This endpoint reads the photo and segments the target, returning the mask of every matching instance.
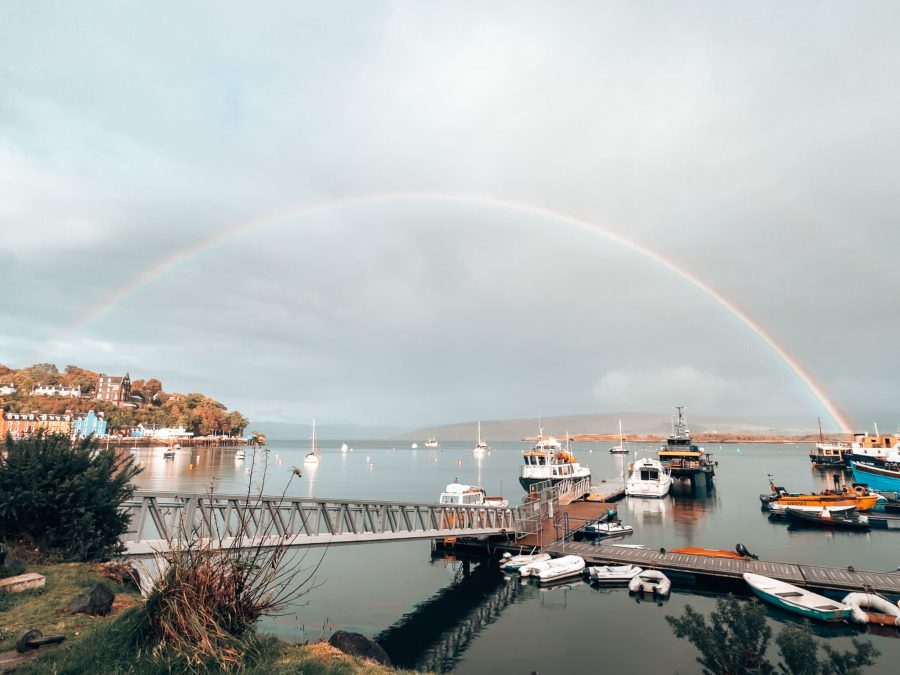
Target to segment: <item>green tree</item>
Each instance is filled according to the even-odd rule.
[[[776,640],[782,660],[777,669],[764,657],[773,632],[766,623],[764,607],[756,602],[740,602],[730,595],[725,598],[718,598],[708,626],[704,616],[688,605],[682,617],[665,616],[676,636],[687,640],[697,648],[701,655],[697,660],[703,667],[703,675],[748,675],[782,673],[786,675],[861,675],[863,667],[873,665],[880,654],[871,643],[853,640],[854,649],[841,653],[827,645],[823,646],[826,657],[822,662],[818,660],[818,645],[807,628],[793,626],[784,627]]]
[[[119,456],[114,448],[102,449],[94,437],[73,441],[66,435],[41,433],[18,441],[7,435],[5,442],[6,457],[0,460],[0,537],[23,541],[31,545],[37,545],[43,554],[70,560],[92,560],[105,559],[121,550],[120,536],[128,529],[128,517],[120,511],[120,505],[134,494],[131,481],[140,471],[130,454]]]

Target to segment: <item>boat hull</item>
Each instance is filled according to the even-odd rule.
[[[856,482],[868,484],[869,488],[878,491],[900,491],[900,470],[893,470],[887,467],[864,464],[855,461],[851,463],[853,475]]]
[[[825,517],[820,513],[795,509],[790,507],[785,510],[785,515],[788,520],[796,524],[833,529],[842,529],[869,530],[870,526],[868,522],[858,517],[853,517],[837,514]]]
[[[852,612],[850,607],[792,585],[752,573],[744,573],[744,577],[754,594],[764,601],[792,613],[823,622],[841,622],[847,620]],[[795,600],[802,600],[803,604]]]

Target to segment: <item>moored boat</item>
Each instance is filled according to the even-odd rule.
[[[428,448],[436,448],[440,446],[435,436],[430,435],[425,442],[424,446]]]
[[[481,424],[478,420],[477,431],[477,439],[475,447],[473,449],[473,454],[477,456],[482,455],[490,450],[489,445],[482,439],[481,434]]]
[[[522,567],[534,563],[543,562],[551,559],[550,555],[545,553],[535,554],[522,554],[513,556],[511,553],[504,553],[500,566],[501,570],[508,573],[518,573]]]
[[[851,466],[854,478],[857,482],[864,483],[874,490],[879,491],[896,492],[900,491],[900,461],[877,464],[853,460]]]
[[[826,622],[838,622],[850,618],[851,606],[830,599],[793,585],[775,579],[752,573],[744,573],[743,577],[755,594],[763,600],[788,611],[810,618]]]
[[[758,559],[758,556],[751,554],[743,544],[738,543],[733,551],[729,550],[710,549],[695,547],[685,547],[668,549],[668,553],[678,553],[688,555],[747,560],[753,560]]]
[[[619,431],[619,445],[610,448],[609,452],[613,454],[624,454],[628,452],[628,449],[624,445],[624,437],[622,431],[622,424],[621,419],[618,421]]]
[[[854,622],[863,624],[874,623],[884,625],[900,627],[900,607],[892,603],[887,599],[879,595],[871,593],[850,593],[843,598],[842,603],[851,607],[851,618]]]
[[[487,496],[485,491],[482,487],[465,485],[455,482],[447,485],[445,491],[441,493],[439,500],[439,504],[450,505],[479,506],[488,506],[492,507],[505,508],[509,506],[509,501],[501,497],[495,497]]]
[[[819,441],[810,452],[809,456],[812,463],[819,466],[827,466],[835,468],[848,466],[845,456],[846,452],[850,451],[851,447],[849,443],[838,441],[839,442],[826,441],[822,430],[821,419],[818,419],[819,431]]]
[[[628,564],[629,565],[620,565],[592,566],[587,568],[589,580],[600,583],[624,583],[628,582],[643,571],[640,567]]]
[[[621,536],[626,535],[633,534],[634,528],[629,525],[624,525],[619,521],[595,521],[588,524],[584,528],[584,532],[589,535],[601,537]]]
[[[663,572],[656,570],[645,570],[633,577],[629,583],[629,591],[637,593],[650,593],[660,596],[668,596],[671,588],[671,582]]]
[[[562,557],[529,564],[520,568],[519,573],[522,577],[531,576],[537,578],[542,584],[574,576],[580,576],[585,568],[585,560],[579,556],[568,555]]]
[[[312,430],[311,450],[306,455],[304,459],[304,463],[311,464],[320,464],[319,451],[316,440],[316,421],[313,417]]]
[[[817,512],[787,507],[784,514],[788,520],[799,524],[834,529],[870,530],[870,525],[867,518],[856,513],[852,510],[846,511],[833,511],[826,507]]]
[[[544,437],[542,429],[538,440],[531,450],[523,453],[523,465],[520,470],[519,482],[525,490],[530,492],[533,485],[540,482],[549,481],[553,484],[566,480],[577,480],[591,477],[591,472],[589,468],[580,465],[576,460],[573,453],[563,449],[559,441],[552,437]]]
[[[673,478],[684,478],[693,480],[700,475],[705,476],[707,481],[711,480],[715,474],[716,463],[712,459],[712,455],[706,453],[705,449],[693,443],[691,435],[687,426],[684,406],[676,406],[676,414],[673,418],[672,434],[668,438],[665,446],[660,449],[658,455],[659,459]]]
[[[630,474],[626,483],[625,493],[627,496],[661,498],[667,495],[672,485],[673,481],[669,471],[658,460],[649,458],[642,458],[633,463]]]
[[[855,485],[852,489],[844,488],[840,490],[827,490],[817,493],[789,493],[782,487],[775,485],[771,475],[769,475],[771,494],[765,495],[760,495],[760,499],[766,509],[773,511],[782,511],[787,508],[816,512],[828,506],[832,511],[854,509],[860,512],[870,511],[883,498],[865,485]]]

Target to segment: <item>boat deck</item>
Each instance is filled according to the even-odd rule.
[[[659,551],[624,548],[594,543],[558,541],[544,547],[543,551],[556,555],[581,555],[589,565],[602,563],[633,564],[660,570],[693,574],[700,576],[740,579],[745,571],[778,579],[800,586],[818,589],[842,591],[860,591],[865,588],[875,592],[895,596],[900,595],[900,572],[877,572],[758,560],[743,560],[690,555]]]

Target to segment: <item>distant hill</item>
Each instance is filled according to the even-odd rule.
[[[322,423],[317,425],[317,438],[342,441],[347,440],[391,438],[404,431],[402,427]],[[248,431],[262,431],[266,436],[267,440],[305,440],[311,438],[311,424],[262,421],[253,421],[247,427]]]
[[[614,434],[618,432],[618,422],[621,418],[624,433],[666,436],[671,432],[671,420],[666,414],[652,413],[617,412],[615,413],[545,417],[541,421],[546,435],[580,434]],[[783,416],[755,417],[692,415],[688,414],[688,428],[694,433],[745,434],[774,435],[801,435],[817,432],[816,418]],[[489,441],[515,440],[538,435],[538,420],[534,418],[505,420],[482,420],[482,437]],[[456,441],[475,440],[477,420],[435,427],[424,428],[396,435],[396,439],[411,440],[425,439],[429,435],[434,435],[439,440]]]

